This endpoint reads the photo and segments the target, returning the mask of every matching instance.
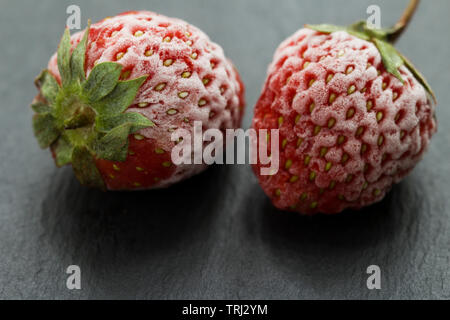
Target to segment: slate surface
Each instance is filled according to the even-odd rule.
[[[367,6],[374,3],[381,5],[383,25],[394,24],[407,1],[316,0],[306,1],[295,0],[171,1],[50,1],[0,0],[0,298],[48,298],[52,299],[145,298],[159,299],[182,298],[261,298],[294,299],[315,298],[408,299],[450,298],[450,271],[449,144],[450,100],[449,81],[450,47],[448,41],[450,2],[445,0],[422,3],[411,27],[398,44],[429,79],[440,102],[437,112],[440,126],[427,155],[410,176],[394,188],[384,201],[359,212],[347,212],[338,216],[303,217],[276,211],[261,191],[248,165],[214,167],[198,176],[166,190],[132,193],[104,193],[87,190],[79,185],[68,168],[56,170],[48,153],[39,149],[31,133],[29,104],[36,91],[32,82],[55,49],[65,24],[67,6],[74,3],[81,6],[83,22],[90,17],[94,20],[131,9],[147,9],[182,18],[200,27],[225,48],[226,54],[234,61],[246,84],[248,105],[244,122],[245,128],[250,125],[253,106],[260,92],[267,66],[278,43],[305,23],[327,23],[346,24],[364,17]],[[82,291],[68,291],[65,286],[65,268],[71,264],[80,265],[82,272]],[[380,265],[382,272],[382,290],[369,291],[366,287],[366,267],[372,264]]]

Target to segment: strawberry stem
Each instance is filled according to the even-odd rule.
[[[420,1],[421,0],[410,0],[410,1],[407,7],[398,21],[394,26],[393,28],[393,32],[389,34],[389,42],[394,43],[395,43],[406,29],[414,14],[417,8]]]

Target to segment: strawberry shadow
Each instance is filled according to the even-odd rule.
[[[367,276],[366,269],[371,264],[379,265],[386,274],[397,273],[406,268],[405,261],[411,261],[411,256],[416,243],[422,213],[427,211],[428,202],[421,197],[421,188],[418,179],[413,175],[393,188],[381,202],[357,211],[348,210],[336,215],[327,215],[303,216],[293,213],[280,211],[274,207],[267,198],[258,211],[247,215],[246,222],[248,230],[253,232],[261,244],[261,249],[271,257],[275,269],[282,270],[288,278],[296,279],[294,285],[305,290],[303,297],[308,289],[311,296],[335,298],[331,292],[340,292],[354,298],[358,298],[361,291],[369,295],[366,285]],[[378,293],[370,293],[375,297]],[[257,222],[258,217],[263,221]],[[335,286],[335,290],[328,290]]]
[[[166,260],[166,265],[178,260],[171,256],[180,254],[180,247],[187,251],[186,255],[193,260],[202,258],[196,256],[195,247],[202,246],[202,242],[211,230],[210,225],[214,220],[215,208],[220,207],[223,200],[217,193],[217,183],[227,174],[228,166],[214,166],[196,176],[165,189],[131,192],[103,192],[85,188],[78,183],[69,168],[58,170],[53,177],[47,194],[42,204],[42,215],[40,220],[44,230],[43,241],[50,243],[51,247],[59,257],[63,265],[78,264],[88,273],[97,279],[96,286],[107,287],[107,283],[101,281],[101,277],[105,277],[105,272],[112,278],[118,271],[122,277],[131,277],[130,283],[139,284],[137,268],[145,269],[147,264],[150,269],[157,269],[159,262]],[[102,291],[114,292],[114,288]]]

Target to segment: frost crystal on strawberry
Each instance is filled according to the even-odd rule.
[[[226,59],[221,48],[210,40],[202,31],[184,21],[144,11],[123,13],[115,17],[105,19],[70,37],[68,29],[64,34],[57,53],[51,59],[48,66],[35,81],[40,92],[31,105],[34,111],[33,124],[36,137],[42,148],[50,147],[57,166],[71,164],[78,179],[84,185],[112,190],[129,189],[141,189],[166,186],[188,177],[206,168],[206,165],[174,165],[171,161],[171,151],[175,144],[171,139],[171,132],[180,128],[192,131],[194,121],[201,121],[205,129],[214,128],[222,130],[239,127],[244,107],[244,89],[239,76],[230,61]]]
[[[276,174],[266,176],[260,175],[260,164],[254,165],[254,170],[265,193],[269,196],[276,207],[306,214],[321,213],[336,213],[348,208],[357,209],[381,200],[394,183],[398,182],[410,172],[422,157],[436,129],[432,92],[425,80],[414,68],[388,41],[391,30],[370,30],[363,21],[346,28],[326,25],[310,26],[300,30],[283,42],[276,51],[260,98],[256,105],[252,126],[256,129],[280,128],[280,169]]]

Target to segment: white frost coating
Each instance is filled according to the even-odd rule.
[[[298,113],[302,116],[292,130],[289,126],[280,128],[282,135],[290,142],[302,139],[302,144],[294,150],[299,160],[307,153],[311,158],[308,168],[292,165],[289,172],[300,177],[297,183],[298,190],[307,190],[312,194],[321,188],[327,188],[331,180],[336,181],[336,186],[332,192],[317,196],[318,208],[329,199],[341,194],[350,203],[338,202],[342,207],[335,210],[341,211],[345,206],[360,207],[381,199],[393,183],[401,180],[420,160],[436,128],[436,122],[433,117],[435,106],[431,104],[423,87],[404,65],[399,69],[405,84],[384,70],[380,53],[373,43],[354,37],[343,31],[330,34],[322,34],[310,29],[301,29],[280,44],[268,69],[268,77],[264,86],[263,94],[257,104],[256,111],[276,112],[285,119],[293,119]],[[296,203],[298,196],[295,192],[283,192],[276,200],[279,207],[286,207]],[[311,185],[307,178],[309,168],[316,168],[315,188],[310,190]],[[270,195],[273,177],[260,182]],[[339,134],[347,138],[341,146],[336,143]],[[340,164],[344,152],[350,156],[344,166]],[[327,129],[329,118],[334,118],[333,129]],[[350,173],[354,177],[350,184],[344,182]],[[328,161],[333,164],[329,171],[324,170]],[[322,157],[320,153],[323,147],[327,148],[326,155]],[[375,200],[373,193],[377,188],[380,192]],[[360,135],[355,134],[360,126],[364,129]],[[317,134],[313,133],[316,126],[322,129]],[[369,165],[370,171],[364,172],[364,165]],[[362,144],[368,147],[362,155]],[[366,180],[368,187],[361,191]],[[331,93],[336,96],[330,103]],[[310,107],[313,102],[314,106],[312,113]],[[367,107],[369,100],[373,105]],[[383,140],[379,145],[380,135]]]
[[[230,61],[226,59],[220,46],[210,41],[207,35],[197,28],[181,20],[167,17],[150,12],[141,12],[116,16],[100,22],[91,26],[90,45],[87,51],[87,72],[88,76],[95,63],[115,61],[118,53],[125,53],[118,61],[124,66],[123,71],[130,70],[129,80],[148,74],[148,79],[140,89],[133,104],[127,111],[139,112],[154,122],[156,127],[144,129],[139,133],[145,137],[156,139],[161,147],[169,153],[174,144],[170,141],[171,131],[178,128],[183,128],[192,131],[194,121],[202,121],[204,130],[211,128],[222,129],[239,127],[241,119],[243,106],[242,89],[238,75]],[[167,185],[202,171],[207,166],[199,165],[179,165],[171,178],[160,182],[161,186]],[[59,79],[59,75],[55,53],[48,65],[49,70]],[[73,47],[79,42],[84,33],[80,32],[71,37]],[[160,84],[166,84],[160,92],[154,89]],[[188,92],[186,98],[180,98],[179,92]],[[166,112],[171,109],[175,109],[177,113],[170,115]],[[138,107],[138,103],[148,103],[145,108]],[[165,66],[164,61],[172,59],[172,64]],[[190,77],[182,77],[183,72],[190,72]],[[206,101],[205,106],[198,106],[202,99]],[[136,31],[142,31],[143,35],[135,36]],[[205,85],[203,81],[208,81]]]

